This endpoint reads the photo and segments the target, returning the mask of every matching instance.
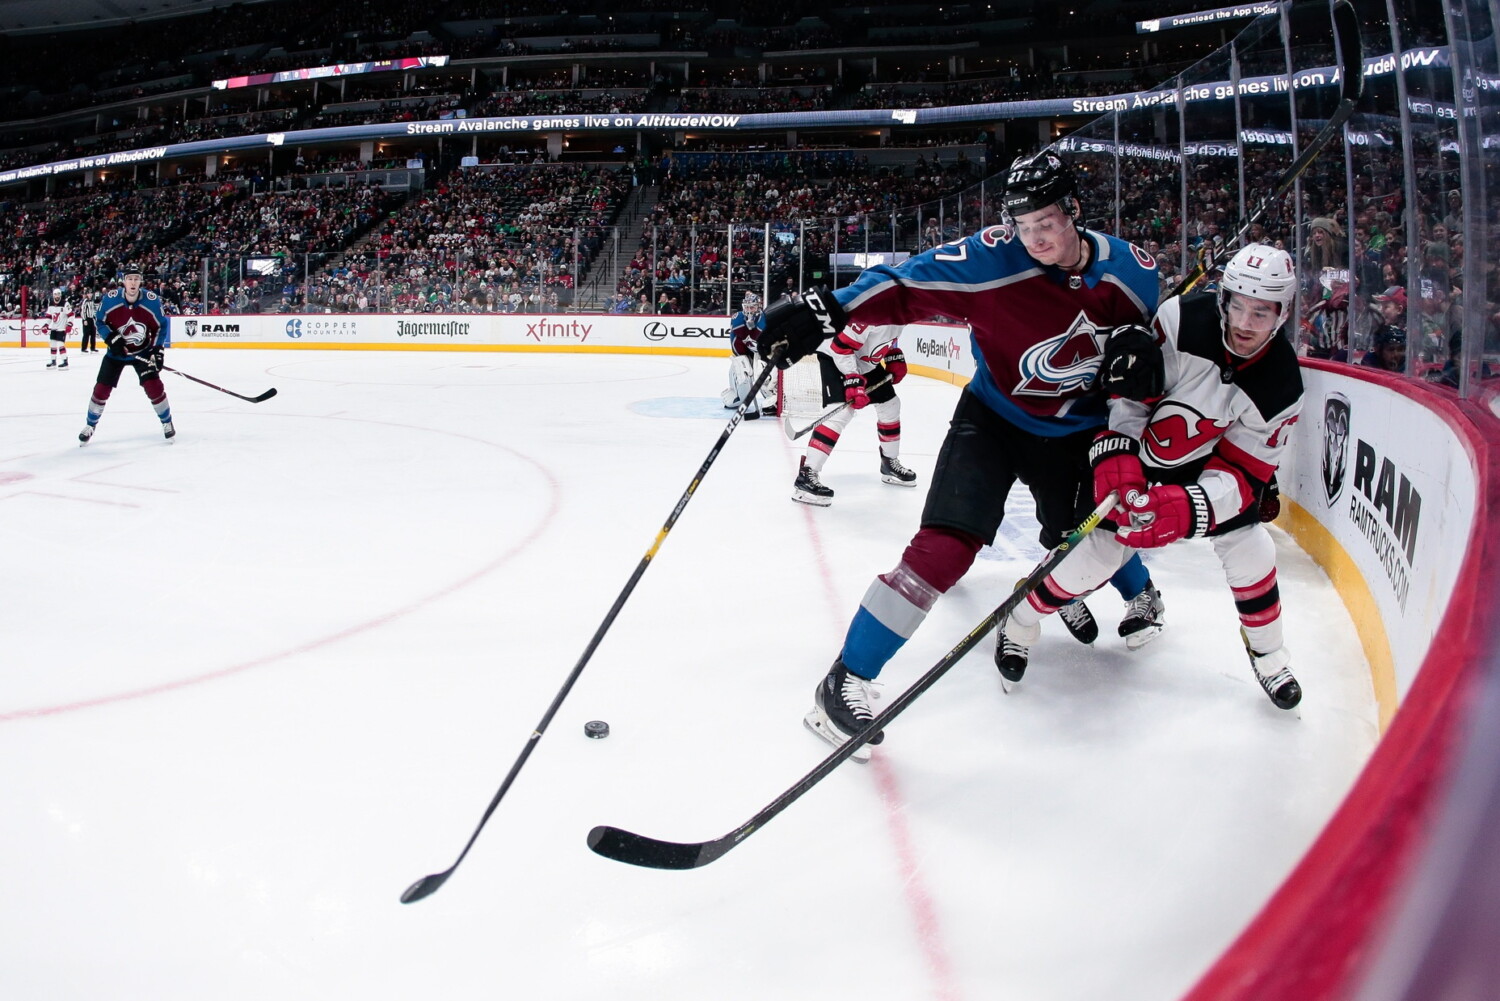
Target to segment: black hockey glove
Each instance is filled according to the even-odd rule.
[[[782,370],[815,351],[822,342],[835,336],[847,323],[847,315],[830,290],[821,287],[802,294],[784,297],[767,308],[763,315],[764,329],[758,336],[758,352],[761,360],[772,361]]]
[[[1113,327],[1104,346],[1104,355],[1098,378],[1100,387],[1109,394],[1140,402],[1158,399],[1165,391],[1164,357],[1156,335],[1150,328],[1136,324]]]

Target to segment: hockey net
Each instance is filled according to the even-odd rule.
[[[816,352],[801,359],[786,369],[777,371],[777,405],[783,418],[788,417],[799,420],[810,420],[823,414],[827,408],[824,403],[822,370]]]

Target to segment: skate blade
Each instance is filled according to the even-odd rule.
[[[914,488],[918,484],[915,479],[909,481],[903,480],[898,477],[890,475],[882,475],[882,482],[894,485]]]
[[[804,718],[804,725],[816,735],[836,747],[842,746],[848,739],[840,733],[828,723],[821,710],[814,708]],[[871,757],[871,747],[866,743],[851,754],[849,759],[861,763],[868,763]]]
[[[805,504],[813,506],[831,506],[832,499],[821,497],[798,490],[795,490],[792,496],[792,500]]]
[[[1128,635],[1125,639],[1127,649],[1132,651],[1140,649],[1163,633],[1163,626],[1157,625],[1148,627]]]

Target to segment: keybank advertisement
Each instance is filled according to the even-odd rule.
[[[1391,646],[1398,698],[1405,697],[1445,611],[1469,542],[1478,489],[1472,460],[1461,437],[1441,416],[1381,385],[1315,369],[1303,369],[1305,391],[1302,415],[1295,432],[1291,476],[1283,469],[1282,488],[1326,528],[1355,563],[1375,599]]]

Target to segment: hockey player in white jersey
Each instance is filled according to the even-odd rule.
[[[745,399],[757,375],[755,362],[758,336],[762,327],[763,308],[760,296],[755,293],[747,293],[742,302],[742,309],[731,318],[731,343],[730,386],[721,395],[726,409],[737,409]],[[763,415],[773,416],[777,413],[776,402],[776,383],[768,378],[763,384],[757,399],[746,409],[745,420],[755,420]]]
[[[820,472],[847,426],[862,408],[874,405],[881,460],[880,473],[883,482],[914,488],[917,476],[899,461],[901,431],[900,402],[894,387],[907,375],[907,363],[896,341],[901,325],[867,325],[852,321],[842,332],[820,345],[816,354],[821,371],[824,405],[848,404],[823,419],[813,431],[794,482],[793,500],[823,507],[831,504],[835,492],[820,481]],[[888,373],[888,378],[876,379],[876,373]]]
[[[1285,251],[1255,243],[1240,250],[1225,268],[1219,290],[1170,299],[1157,311],[1152,328],[1162,350],[1164,394],[1144,399],[1111,398],[1109,427],[1098,434],[1090,452],[1096,504],[1114,491],[1123,501],[1112,516],[1116,532],[1095,531],[1015,610],[1004,625],[1004,652],[1023,670],[1043,617],[1102,584],[1135,550],[1161,547],[1182,539],[1209,537],[1222,565],[1238,611],[1242,636],[1257,681],[1276,706],[1291,710],[1303,695],[1284,645],[1273,539],[1262,523],[1261,504],[1282,459],[1302,405],[1302,381],[1292,343],[1278,333],[1291,312],[1297,283],[1292,258]]]
[[[78,319],[72,307],[65,299],[63,289],[54,287],[45,315],[50,341],[50,357],[47,368],[68,369],[66,339],[74,333]]]

